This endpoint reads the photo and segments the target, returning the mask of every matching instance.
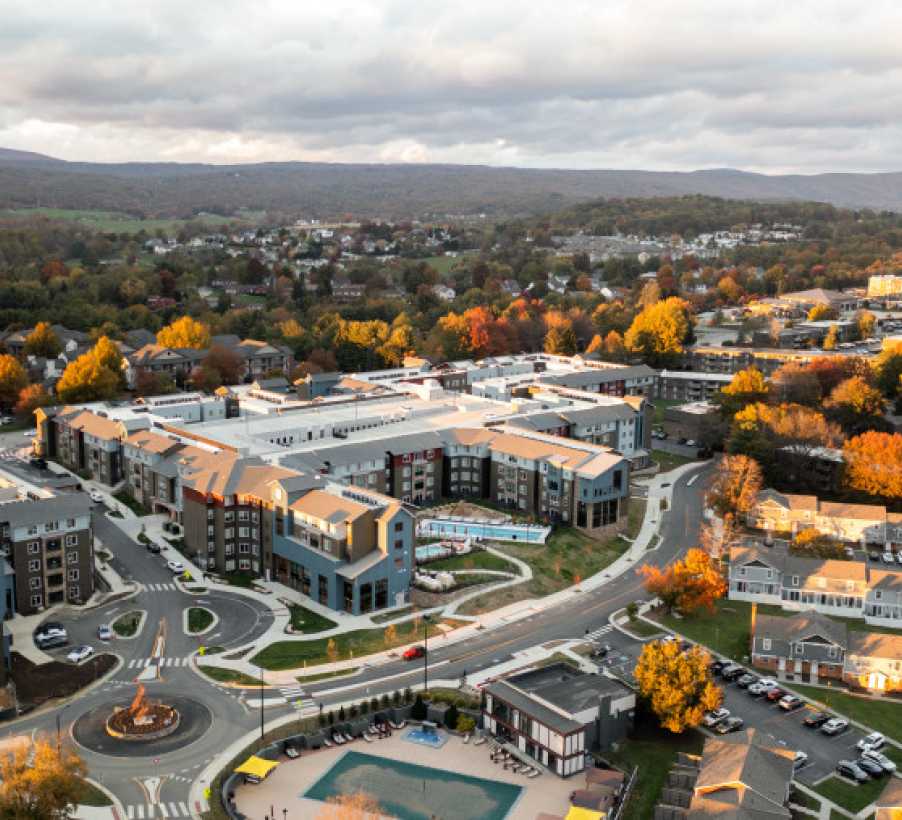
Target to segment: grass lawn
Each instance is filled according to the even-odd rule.
[[[482,584],[498,583],[507,582],[509,579],[497,575],[485,573],[468,573],[455,576],[456,585],[453,590],[458,590]]]
[[[686,402],[679,400],[654,399],[653,404],[654,411],[653,414],[653,422],[655,426],[663,426],[665,410],[670,407],[677,406]]]
[[[337,624],[329,619],[315,612],[300,605],[291,605],[289,609],[291,617],[291,626],[297,632],[301,632],[307,634],[319,632],[334,628]]]
[[[478,569],[509,572],[515,574],[519,574],[519,570],[515,565],[501,557],[486,551],[475,551],[468,554],[455,556],[428,563],[425,568],[436,571],[451,570],[474,570]]]
[[[142,230],[153,234],[159,229],[169,233],[175,233],[186,224],[186,220],[178,219],[138,219],[122,212],[50,208],[24,208],[2,211],[4,217],[24,217],[41,216],[50,219],[77,222],[88,226],[100,232],[113,233],[137,233]],[[195,219],[213,226],[227,223],[238,219],[212,214],[205,214]]]
[[[121,490],[113,494],[113,497],[118,501],[127,507],[138,516],[143,516],[150,515],[150,511],[145,508],[142,504],[137,501],[127,492],[123,490]]]
[[[524,561],[532,567],[533,576],[530,581],[500,590],[490,591],[463,604],[460,609],[461,614],[477,614],[530,598],[543,597],[580,582],[602,570],[623,554],[630,544],[617,536],[605,541],[590,538],[572,527],[556,529],[549,537],[545,545],[515,544],[508,543],[496,545],[498,550]]]
[[[34,421],[31,417],[25,420],[17,419],[8,424],[0,425],[0,433],[8,433],[29,430],[33,428],[34,424]]]
[[[78,796],[76,801],[78,805],[82,805],[96,807],[104,807],[113,805],[113,802],[106,793],[102,791],[94,785],[85,780],[81,780],[78,789],[79,789]]]
[[[627,525],[624,535],[631,539],[635,539],[641,529],[644,519],[647,503],[647,499],[642,499],[630,498]]]
[[[257,576],[249,572],[244,572],[238,571],[218,576],[220,579],[230,585],[248,589],[252,588]]]
[[[661,472],[665,472],[680,466],[698,460],[674,454],[660,450],[652,450],[651,455],[652,460],[659,466]]]
[[[892,738],[902,744],[902,701],[869,699],[830,689],[800,685],[792,685],[804,697],[824,703],[828,708],[837,711]],[[891,753],[896,751],[890,747]]]
[[[320,673],[307,676],[298,676],[296,679],[300,684],[311,683],[318,681],[336,678],[343,678],[355,674],[359,671],[359,667],[354,667],[337,671]]]
[[[111,625],[112,630],[120,637],[131,637],[135,635],[141,619],[141,613],[136,611],[125,613],[117,618]]]
[[[398,624],[391,624],[383,628],[358,630],[336,635],[332,638],[324,638],[305,641],[281,641],[270,644],[251,659],[251,663],[268,670],[294,669],[305,665],[312,666],[335,661],[356,658],[407,644],[423,638],[423,624],[420,618]],[[429,638],[446,634],[433,621],[429,627]],[[454,626],[456,622],[442,621],[447,624]]]
[[[832,776],[812,787],[817,792],[848,811],[857,813],[875,801],[886,786],[886,780],[882,778],[855,785],[836,776]]]
[[[638,714],[636,728],[633,736],[620,745],[619,751],[605,753],[602,757],[629,773],[638,765],[638,776],[622,816],[622,820],[646,820],[654,815],[654,806],[658,800],[670,769],[680,752],[700,754],[705,740],[702,734],[691,730],[679,735],[660,729],[652,718],[641,719]]]
[[[256,678],[234,670],[220,667],[198,665],[198,669],[209,678],[221,683],[228,683],[237,684],[243,686],[260,686],[261,682],[259,678]]]
[[[214,617],[212,612],[205,608],[201,607],[190,607],[188,611],[188,633],[195,633],[201,632],[206,629],[213,623]]]
[[[405,616],[415,611],[417,608],[412,605],[393,610],[390,612],[386,612],[371,616],[371,620],[375,623],[383,623],[396,620],[397,619]]]
[[[460,257],[454,257],[443,255],[441,256],[432,256],[421,260],[429,265],[433,268],[442,276],[448,273],[453,266],[461,261]]]
[[[821,805],[820,801],[797,789],[791,789],[790,802],[802,807],[809,808],[815,811],[819,810]]]
[[[650,637],[662,634],[662,630],[651,625],[644,621],[637,618],[634,622],[628,619],[622,625],[625,629],[634,634],[641,637]]]

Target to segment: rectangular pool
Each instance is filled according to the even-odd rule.
[[[305,798],[325,801],[332,796],[363,791],[378,801],[383,812],[403,820],[430,820],[435,816],[447,820],[504,820],[524,790],[521,786],[498,782],[349,750],[304,794]]]
[[[421,537],[441,537],[461,540],[469,537],[477,539],[544,544],[552,528],[536,525],[502,524],[484,524],[458,519],[449,520],[425,518],[418,521],[417,534]]]

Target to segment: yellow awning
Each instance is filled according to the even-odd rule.
[[[240,767],[236,768],[235,773],[248,774],[263,779],[279,764],[275,761],[269,760],[254,756],[250,756]]]
[[[605,813],[594,810],[587,809],[575,806],[571,806],[566,816],[565,820],[602,820],[606,815]]]

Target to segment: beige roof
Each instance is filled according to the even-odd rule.
[[[167,436],[145,430],[134,432],[125,439],[125,443],[152,453],[165,453],[175,447],[182,446],[180,442]]]
[[[790,554],[785,565],[785,574],[790,575],[798,575],[806,581],[815,578],[822,578],[840,581],[852,581],[863,584],[867,578],[867,567],[864,561],[829,559],[822,559],[798,556]]]
[[[851,632],[849,638],[848,653],[856,655],[875,658],[894,659],[902,658],[902,634],[894,634],[871,632]]]
[[[369,508],[364,505],[345,497],[322,490],[313,490],[300,498],[291,505],[291,509],[299,513],[308,515],[315,518],[336,523],[342,520],[354,519],[367,512]]]
[[[490,442],[499,434],[495,431],[485,428],[457,428],[449,430],[443,434],[448,442],[468,446]]]
[[[755,637],[769,638],[790,641],[802,641],[814,636],[820,636],[844,648],[848,642],[846,624],[835,621],[823,614],[810,609],[787,617],[762,614],[757,616],[755,627]]]
[[[69,426],[73,428],[100,439],[110,440],[120,438],[124,432],[120,423],[85,410],[69,420]]]
[[[613,466],[623,460],[621,456],[605,451],[603,448],[589,445],[579,448],[567,446],[567,439],[559,439],[560,443],[543,438],[535,438],[502,432],[491,443],[492,451],[527,459],[546,460],[561,468],[579,472],[586,475],[605,470]]]
[[[213,453],[194,447],[187,447],[176,456],[187,469],[184,481],[185,485],[201,493],[210,493],[218,496],[263,494],[266,483],[280,478],[297,475],[295,471],[267,464],[258,458],[240,458],[236,454],[226,451]]]
[[[844,518],[856,520],[875,521],[884,521],[886,516],[886,510],[884,506],[862,504],[840,503],[824,501],[820,503],[819,514],[836,518]]]

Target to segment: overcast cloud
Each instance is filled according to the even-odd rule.
[[[72,160],[109,161],[141,160],[227,162],[292,160],[480,163],[536,167],[686,170],[727,166],[774,173],[902,170],[902,5],[896,0],[870,2],[697,0],[478,0],[325,0],[166,0],[123,2],[68,0],[0,0],[0,146],[37,151]]]

